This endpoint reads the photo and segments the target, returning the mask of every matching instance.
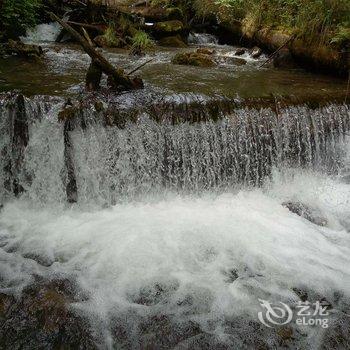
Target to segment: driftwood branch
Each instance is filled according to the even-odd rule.
[[[126,90],[138,89],[143,87],[143,83],[141,79],[138,78],[132,79],[125,74],[123,69],[117,69],[111,65],[105,57],[91,46],[87,40],[79,33],[68,24],[53,13],[49,12],[50,17],[55,21],[56,21],[76,40],[77,40],[87,54],[91,57],[92,61],[100,67],[103,73],[107,75],[112,86]]]
[[[126,74],[129,76],[133,74],[142,68],[149,63],[153,61],[153,59],[151,59],[143,63],[128,73]]]

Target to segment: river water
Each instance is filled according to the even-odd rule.
[[[306,106],[285,107],[280,110],[245,108],[221,114],[219,119],[194,122],[173,123],[161,116],[156,122],[146,111],[140,111],[136,121],[124,125],[107,127],[98,119],[92,105],[79,117],[89,122],[83,127],[78,123],[69,133],[77,190],[77,203],[68,205],[66,195],[67,178],[64,125],[57,120],[64,103],[61,99],[25,99],[25,113],[28,129],[28,142],[19,156],[13,136],[17,114],[14,98],[3,95],[0,104],[0,150],[1,154],[0,187],[0,239],[1,293],[18,296],[25,287],[34,283],[39,276],[45,280],[73,280],[82,297],[69,305],[73,312],[88,320],[94,340],[102,349],[123,348],[130,349],[277,348],[287,345],[293,348],[329,348],[334,340],[345,341],[335,330],[349,311],[350,283],[350,141],[349,137],[350,119],[349,107],[341,104],[331,104],[313,109]],[[260,323],[257,314],[262,310],[259,299],[289,304],[293,310],[300,299],[295,289],[307,291],[311,301],[326,298],[334,307],[329,316],[330,327],[289,325],[294,336],[287,339]],[[67,72],[77,50],[69,48],[48,49],[48,56],[55,55],[56,69],[48,57],[49,71],[62,70]],[[321,226],[291,212],[284,206],[286,202],[301,203],[311,210],[312,216],[323,218]],[[159,62],[141,72],[150,85]],[[65,73],[63,82],[57,82],[59,96],[64,85],[69,90],[73,86]],[[57,57],[63,49],[71,59],[64,68]],[[13,196],[13,180],[25,190],[20,197]],[[169,90],[177,84],[157,76]],[[207,74],[214,80],[223,73],[219,69]],[[88,61],[79,53],[78,68]],[[21,88],[30,93],[32,88],[24,82]],[[236,73],[240,82],[245,74],[243,70]],[[42,91],[55,89],[52,81]],[[298,72],[285,72],[298,80]],[[197,77],[196,86],[205,78]]]

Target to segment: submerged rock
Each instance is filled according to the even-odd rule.
[[[177,36],[171,36],[160,39],[158,43],[161,46],[169,47],[184,48],[188,46],[182,39],[179,35],[175,35]]]
[[[302,203],[298,202],[284,202],[282,205],[287,208],[293,213],[298,215],[315,224],[321,226],[326,226],[328,222],[325,218],[320,215],[316,210],[310,208]]]
[[[75,291],[71,283],[66,280],[61,280],[45,283],[36,283],[24,289],[20,298],[16,298],[12,296],[4,294],[0,294],[0,347],[10,349],[96,349],[87,321],[73,313],[70,308],[70,302],[80,301],[74,297]]]
[[[213,58],[209,55],[201,53],[195,52],[186,52],[184,53],[180,53],[175,56],[172,61],[173,64],[186,65],[201,67],[212,67],[216,65],[216,63]]]

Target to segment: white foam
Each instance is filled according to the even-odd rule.
[[[277,177],[268,190],[259,189],[219,195],[209,194],[199,197],[174,195],[162,200],[151,198],[140,202],[119,204],[108,209],[88,210],[81,207],[65,208],[61,206],[35,208],[31,202],[17,201],[6,204],[0,216],[0,230],[5,250],[16,245],[17,255],[2,253],[2,260],[8,269],[11,265],[14,271],[8,271],[3,277],[8,283],[21,286],[35,273],[53,277],[59,274],[77,277],[81,288],[89,294],[89,299],[81,305],[91,316],[98,314],[103,319],[130,309],[143,315],[149,313],[153,306],[138,305],[136,301],[142,292],[154,290],[156,284],[165,286],[168,291],[166,303],[156,306],[159,313],[173,311],[180,315],[190,311],[202,322],[240,314],[255,314],[258,298],[268,298],[274,300],[293,300],[292,287],[304,286],[326,295],[336,290],[350,296],[350,239],[349,232],[341,225],[341,216],[350,214],[348,202],[350,187],[337,181],[299,172],[294,178],[294,183]],[[306,199],[310,205],[326,204],[321,208],[333,219],[333,228],[319,227],[292,213],[281,205],[283,199]],[[41,267],[29,259],[20,259],[20,255],[34,253],[54,262],[50,267]],[[189,295],[193,297],[191,305],[179,308],[178,303]],[[229,281],[228,276],[232,270],[236,270],[239,277],[234,281]]]
[[[34,27],[35,28],[28,29],[25,37],[21,38],[24,42],[38,43],[45,42],[54,42],[58,36],[61,30],[61,26],[56,22],[51,22],[53,23],[45,24],[40,24]]]

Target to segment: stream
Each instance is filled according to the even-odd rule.
[[[25,39],[43,44],[46,58],[41,62],[26,62],[16,58],[1,61],[0,128],[0,330],[1,348],[26,349],[324,349],[349,347],[350,331],[350,106],[341,102],[347,89],[344,81],[299,70],[277,70],[272,67],[258,68],[267,56],[254,59],[245,53],[246,65],[238,66],[231,62],[236,48],[217,45],[211,37],[192,38],[194,47],[201,45],[215,49],[219,62],[217,67],[207,69],[173,65],[170,58],[181,49],[157,48],[156,52],[136,59],[119,50],[103,51],[111,61],[129,70],[152,58],[152,62],[139,71],[146,84],[144,91],[114,96],[93,94],[84,99],[83,78],[90,59],[74,44],[54,44],[55,26],[40,27]],[[298,324],[296,311],[300,301],[311,302],[311,309],[317,316],[317,302],[327,303],[327,327],[315,324]],[[261,299],[277,305],[283,302],[294,316],[287,322],[279,313],[268,327],[257,316],[263,311]],[[58,117],[68,98],[80,98],[84,101],[69,122],[60,122]],[[278,104],[278,99],[292,96],[303,102],[293,105]],[[75,204],[67,202],[73,178]],[[258,100],[272,97],[277,103],[265,105]],[[256,105],[239,104],[244,99],[256,99]],[[324,103],[311,107],[304,102],[315,100]],[[27,98],[9,90],[20,90]],[[50,34],[43,39],[42,32]]]

